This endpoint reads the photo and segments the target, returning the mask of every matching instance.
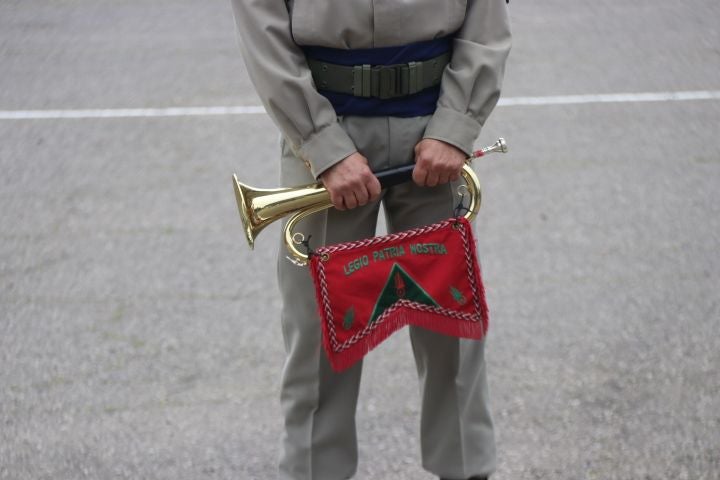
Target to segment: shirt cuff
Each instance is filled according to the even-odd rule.
[[[468,156],[472,155],[474,141],[476,140],[480,132],[482,125],[474,119],[469,116],[448,108],[442,107],[438,107],[432,116],[424,132],[423,138],[430,138],[443,141],[452,145],[460,149]]]
[[[323,172],[353,153],[358,151],[352,140],[340,125],[339,123],[335,122],[313,134],[304,141],[296,151],[296,155],[300,158],[308,165],[313,176],[317,179]]]

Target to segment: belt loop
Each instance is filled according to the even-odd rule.
[[[409,70],[410,68],[409,63],[400,65],[396,72],[397,77],[396,80],[396,94],[399,96],[407,96],[409,93]]]
[[[383,66],[373,66],[370,73],[371,85],[370,96],[375,97],[379,97],[380,93],[380,83],[381,85],[380,76],[380,70]]]
[[[408,88],[407,93],[410,95],[416,93],[420,91],[424,88],[423,77],[423,62],[408,62]]]
[[[381,99],[387,99],[395,97],[398,77],[396,69],[390,66],[381,66],[378,70],[379,83],[378,94],[377,96]]]
[[[353,66],[353,84],[352,88],[354,96],[365,97],[367,98],[371,96],[371,66],[367,63],[362,65]]]
[[[371,65],[367,64],[362,64],[362,93],[363,97],[371,97]]]

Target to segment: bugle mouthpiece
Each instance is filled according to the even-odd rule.
[[[476,151],[472,154],[471,158],[476,158],[484,156],[485,154],[495,152],[506,153],[508,150],[507,144],[504,138],[501,137],[493,144]]]

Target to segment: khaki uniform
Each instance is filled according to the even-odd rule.
[[[357,150],[367,158],[373,171],[414,161],[414,147],[423,137],[445,141],[470,154],[480,129],[497,102],[510,40],[505,0],[232,0],[244,61],[263,104],[283,135],[281,178],[284,187],[313,182],[321,173]],[[357,467],[355,412],[362,362],[340,374],[333,373],[321,348],[320,326],[309,270],[288,263],[282,246],[278,268],[280,290],[283,298],[282,323],[287,358],[283,374],[281,401],[286,420],[279,474],[283,480],[333,480],[351,478]],[[464,479],[474,475],[488,475],[494,470],[495,456],[492,424],[488,409],[483,342],[446,337],[416,328],[409,329],[421,384],[421,437],[423,467],[444,478]],[[337,116],[330,102],[316,91],[301,45],[351,49],[404,45],[454,34],[452,58],[442,77],[438,109],[431,115],[412,118]],[[400,231],[451,217],[455,204],[451,184],[422,189],[411,182],[384,190],[382,195],[389,231]],[[312,236],[312,245],[343,242],[373,236],[380,202],[347,211],[329,210],[305,220],[301,231]]]

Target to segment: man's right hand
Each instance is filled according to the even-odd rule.
[[[322,173],[320,178],[325,187],[329,191],[331,200],[335,208],[339,210],[351,209],[362,206],[379,198],[381,190],[380,183],[369,168],[367,159],[359,153],[355,152]]]

